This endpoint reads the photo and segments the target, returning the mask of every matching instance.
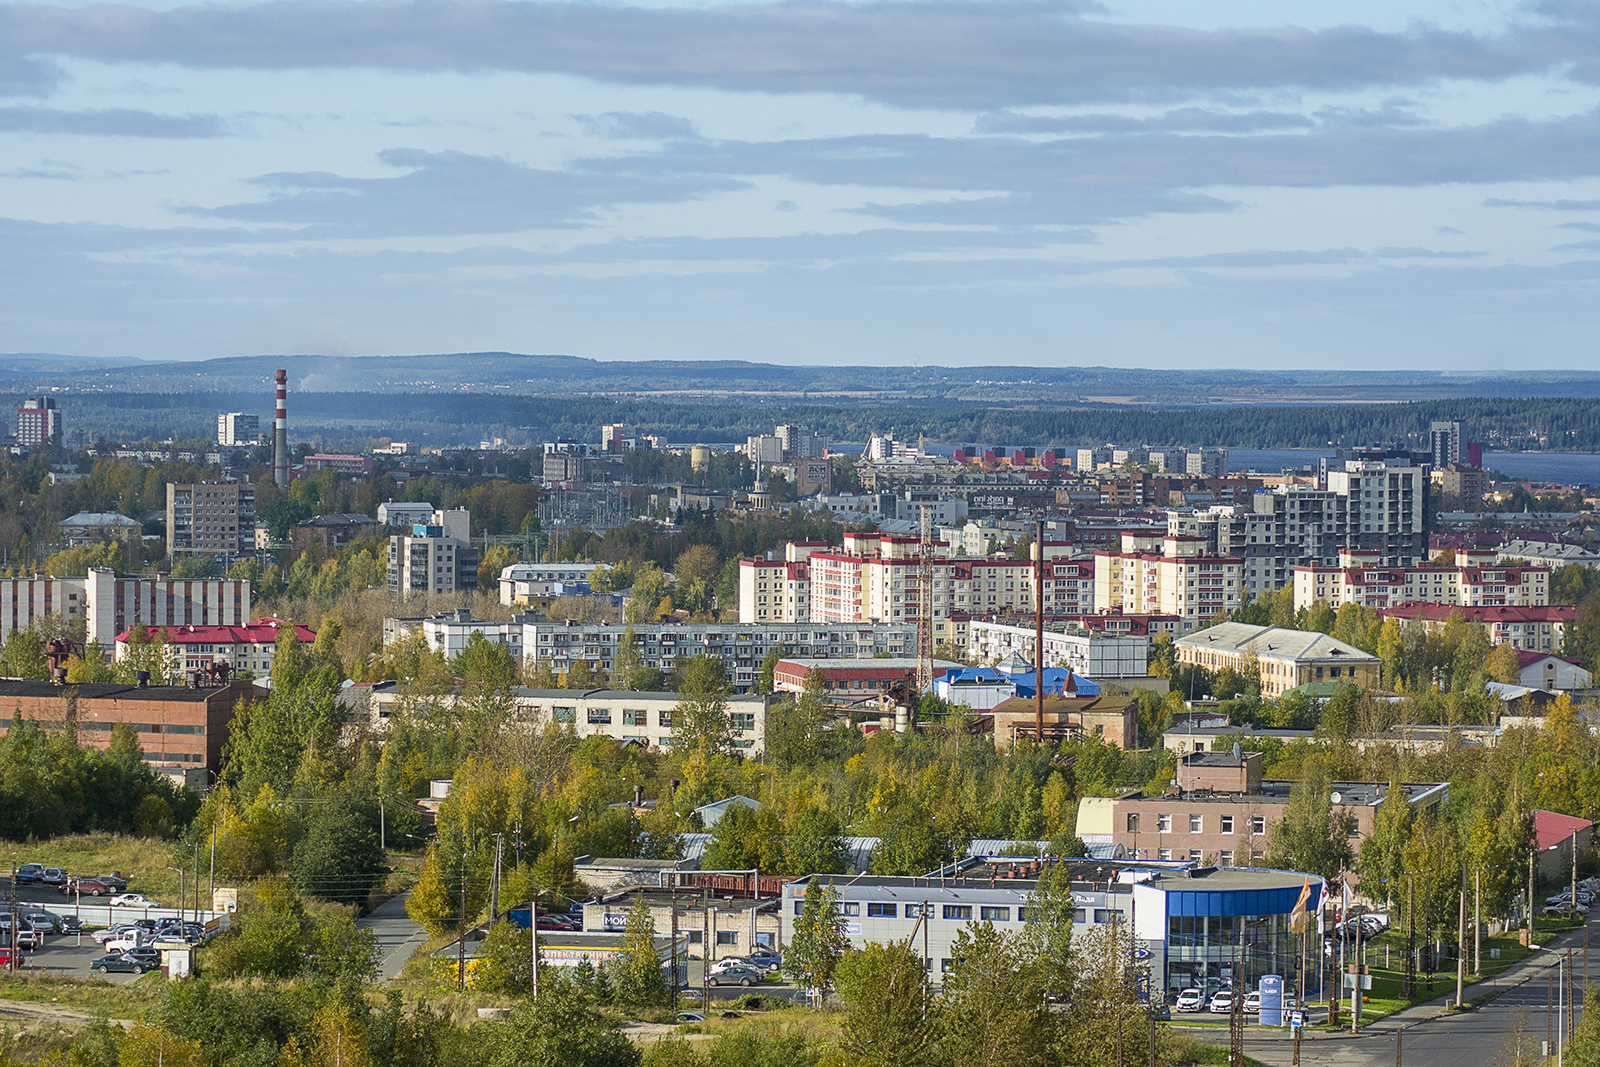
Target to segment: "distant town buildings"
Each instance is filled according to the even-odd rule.
[[[1572,606],[1508,607],[1410,603],[1379,610],[1380,618],[1396,618],[1403,624],[1421,625],[1429,633],[1439,632],[1454,616],[1483,628],[1491,644],[1509,644],[1522,651],[1549,653],[1559,651],[1563,646],[1566,629],[1575,620],[1576,608]]]
[[[239,412],[229,412],[217,414],[217,444],[224,447],[252,447],[258,444],[260,439],[260,420],[258,415]]]
[[[1380,681],[1380,661],[1376,656],[1319,632],[1227,622],[1178,639],[1173,643],[1178,663],[1197,665],[1213,672],[1230,669],[1243,675],[1258,666],[1262,697],[1272,699],[1300,685],[1328,680],[1347,680],[1364,688],[1376,688]]]
[[[1183,630],[1196,629],[1203,621],[1236,609],[1242,602],[1244,560],[1239,556],[1212,552],[1204,536],[1168,534],[1164,537],[1135,533],[1124,533],[1119,551],[1096,551],[1094,574],[1095,590],[1094,603],[1101,609],[1128,613],[1176,615],[1183,620]]]
[[[305,644],[315,643],[316,633],[308,628],[271,617],[264,617],[249,623],[230,625],[199,625],[146,627],[151,640],[159,634],[166,643],[170,676],[187,677],[198,671],[205,671],[216,665],[226,665],[233,674],[251,672],[258,677],[270,675],[278,641],[285,635],[292,633],[296,641]],[[129,655],[131,629],[118,635],[115,642],[115,661],[120,662]]]

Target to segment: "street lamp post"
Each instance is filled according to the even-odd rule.
[[[167,869],[177,871],[180,875],[180,893],[179,898],[180,902],[179,915],[180,923],[183,918],[183,902],[185,898],[186,888],[186,870],[181,866],[177,866],[167,865]]]

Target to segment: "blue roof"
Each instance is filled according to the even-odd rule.
[[[1092,697],[1101,695],[1101,688],[1099,684],[1081,675],[1077,675],[1068,668],[1054,668],[1046,667],[1043,672],[1044,689],[1046,695],[1065,695],[1064,691],[1067,678],[1072,677],[1076,690],[1076,695],[1080,697]],[[1035,672],[1029,671],[1024,674],[1020,673],[1012,676],[1019,697],[1031,697],[1035,695]]]

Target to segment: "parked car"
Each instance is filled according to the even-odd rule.
[[[707,1017],[702,1013],[690,1011],[686,1011],[677,1013],[676,1019],[679,1023],[688,1024],[704,1022]]]
[[[761,969],[752,964],[748,963],[744,957],[734,956],[717,960],[711,963],[708,968],[708,973],[715,974],[734,967],[747,966],[753,969]]]
[[[1234,995],[1232,989],[1224,989],[1215,993],[1211,998],[1209,1004],[1209,1012],[1215,1014],[1226,1014],[1231,1012]]]
[[[704,998],[703,991],[697,988],[682,987],[678,991],[678,995],[681,1000],[697,1002],[702,1002]]]
[[[765,977],[764,971],[747,965],[739,964],[708,974],[706,981],[711,986],[736,984],[742,986],[749,986],[760,983]]]
[[[93,879],[79,879],[59,885],[59,890],[65,895],[70,895],[75,892],[83,896],[106,896],[120,891],[110,884]]]
[[[92,960],[91,971],[96,973],[117,972],[130,972],[142,974],[159,967],[159,962],[153,963],[143,956],[137,956],[129,952],[115,952]]]
[[[1175,1010],[1179,1012],[1200,1012],[1206,1004],[1203,992],[1197,988],[1188,988],[1180,991],[1174,1006]]]
[[[1251,991],[1244,997],[1243,1010],[1246,1014],[1252,1014],[1259,1015],[1261,1008],[1261,995],[1259,991]]]
[[[43,870],[39,878],[39,883],[44,885],[59,886],[66,884],[68,880],[68,873],[62,868],[48,867]]]
[[[138,928],[130,923],[119,923],[105,929],[92,931],[90,936],[98,943],[103,945],[110,941]]]
[[[782,968],[783,959],[781,955],[769,949],[758,949],[745,956],[746,962],[753,966],[759,967],[770,973],[779,973]]]
[[[37,925],[43,923],[46,928],[44,932],[59,933],[66,932],[63,917],[36,907],[26,907],[20,914]]]
[[[1147,1011],[1150,1017],[1156,1021],[1171,1022],[1171,1009],[1165,1002],[1151,1002],[1147,1007]]]
[[[20,885],[37,883],[44,870],[43,864],[29,862],[16,869],[15,878],[16,883]]]
[[[161,903],[141,893],[133,892],[131,893],[120,893],[112,896],[108,903],[112,906],[151,907],[161,907]]]
[[[13,944],[28,952],[39,949],[43,943],[43,936],[28,925],[14,930],[10,925],[2,925],[0,929],[0,940],[8,944]]]
[[[83,931],[83,925],[79,917],[67,915],[68,916],[58,916],[57,920],[61,933],[66,934],[81,934]]]
[[[13,960],[14,950],[10,947],[6,945],[0,945],[0,969],[6,968],[12,966]],[[17,962],[19,966],[23,964],[24,958],[18,955]]]
[[[144,947],[148,941],[147,935],[142,931],[128,931],[103,943],[109,953],[124,953],[133,949]]]

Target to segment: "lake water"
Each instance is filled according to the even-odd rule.
[[[1546,481],[1564,484],[1600,485],[1600,455],[1571,453],[1513,453],[1485,452],[1484,465],[1488,470],[1497,470],[1512,478],[1535,481]],[[1253,470],[1276,472],[1288,467],[1314,466],[1319,458],[1333,455],[1330,450],[1277,450],[1229,449],[1229,468],[1232,473]]]

